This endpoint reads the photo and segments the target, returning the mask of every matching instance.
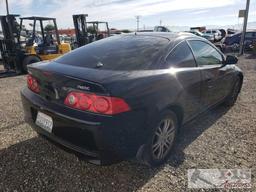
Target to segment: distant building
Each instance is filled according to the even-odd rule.
[[[75,29],[59,29],[58,31],[59,35],[75,36]]]

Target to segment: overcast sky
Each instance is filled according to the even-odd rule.
[[[10,13],[16,13],[25,16],[34,15],[43,16],[56,17],[59,28],[73,27],[72,18],[72,14],[86,13],[89,14],[88,20],[100,20],[109,21],[110,27],[134,29],[136,25],[135,15],[141,15],[141,27],[146,26],[146,27],[159,25],[161,19],[163,25],[170,26],[192,26],[215,25],[233,25],[243,22],[238,20],[238,10],[246,8],[245,7],[246,0],[9,0]],[[256,21],[256,0],[251,0],[251,5],[249,21]],[[0,0],[0,14],[5,14],[5,0]]]

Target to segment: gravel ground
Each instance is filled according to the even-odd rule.
[[[244,71],[245,76],[244,83],[240,96],[236,105],[230,109],[220,106],[202,115],[190,123],[184,126],[181,132],[173,154],[168,163],[161,167],[154,169],[150,169],[133,161],[128,161],[113,165],[103,167],[90,164],[84,161],[79,161],[76,156],[61,149],[40,137],[23,121],[23,113],[20,100],[19,92],[25,84],[25,76],[11,77],[0,79],[0,175],[0,191],[116,191],[120,192],[133,191],[189,191],[187,188],[187,169],[192,168],[251,168],[253,175],[252,182],[254,187],[246,191],[256,191],[255,177],[256,155],[255,145],[256,139],[256,57],[248,56],[240,58],[239,65]]]

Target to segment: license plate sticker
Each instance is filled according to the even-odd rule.
[[[38,112],[36,120],[35,124],[36,122],[36,126],[37,125],[43,129],[50,133],[52,132],[53,125],[53,121],[52,117],[49,116],[41,112]]]

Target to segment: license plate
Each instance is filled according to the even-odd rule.
[[[36,126],[37,125],[48,132],[50,132],[51,134],[53,126],[53,121],[51,117],[41,112],[38,112],[36,120],[35,124],[36,122]]]

